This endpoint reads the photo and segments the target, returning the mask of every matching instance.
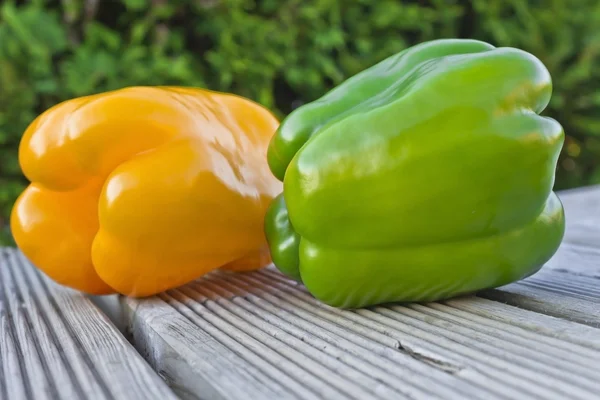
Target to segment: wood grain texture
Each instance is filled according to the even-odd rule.
[[[465,398],[536,397],[559,398],[568,394],[572,398],[587,398],[600,389],[593,377],[600,374],[598,330],[478,298],[456,299],[450,302],[423,305],[379,307],[354,312],[332,309],[317,302],[301,287],[270,271],[241,275],[215,274],[201,281],[157,297],[149,304],[129,299],[125,303],[136,310],[136,320],[153,321],[138,331],[136,340],[154,346],[158,336],[171,355],[178,354],[175,359],[154,355],[153,364],[171,372],[176,380],[186,388],[185,393],[192,398],[203,392],[190,389],[190,377],[178,378],[178,371],[192,371],[219,390],[212,398],[245,398],[224,383],[234,381],[254,398],[271,398],[270,386],[278,384],[283,385],[277,398]],[[207,354],[207,338],[196,338],[185,351],[177,350],[182,341],[190,340],[199,331],[207,331],[212,348],[219,342],[223,347],[209,353],[208,364],[228,371],[229,377],[217,372],[210,379],[204,365],[194,368],[196,358]],[[252,380],[241,375],[245,368],[231,370],[225,366],[231,362],[237,365],[252,366],[252,372],[266,382],[248,392]],[[298,383],[315,393],[298,392],[294,385]],[[175,335],[167,322],[172,321],[181,329]],[[156,314],[159,309],[166,314]]]
[[[243,274],[214,273],[199,281],[148,300],[125,299],[124,304],[129,311],[136,343],[145,351],[147,359],[166,376],[176,392],[184,398],[207,398],[226,399],[262,398],[425,399],[501,398],[590,399],[600,391],[600,330],[594,328],[476,297],[461,298],[438,303],[380,307],[351,311],[334,309],[318,302],[301,286],[272,270]]]
[[[537,274],[524,281],[472,296],[429,304],[391,305],[351,311],[335,309],[317,302],[303,286],[287,279],[272,268],[245,274],[215,273],[183,287],[145,300],[123,299],[122,303],[134,341],[144,356],[182,398],[235,399],[377,399],[514,399],[592,399],[600,392],[600,335],[598,314],[600,265],[600,249],[596,245],[600,230],[599,219],[600,187],[560,194],[568,217],[564,244],[553,259]]]
[[[480,296],[523,308],[600,328],[600,186],[594,186],[558,193],[564,206],[567,224],[564,240],[556,254],[539,272],[527,279],[497,289],[481,292]]]
[[[584,246],[588,246],[600,251],[600,185],[574,189],[558,193],[561,201],[565,209],[565,215],[567,223],[564,241],[566,243],[575,245],[580,247]]]
[[[0,398],[13,400],[30,399],[172,399],[176,398],[168,387],[102,313],[85,297],[71,290],[56,285],[36,270],[16,249],[0,249]]]
[[[591,326],[600,328],[600,279],[583,275],[575,275],[567,271],[547,269],[527,279],[498,289],[481,292],[480,296],[522,308],[562,318]],[[591,262],[600,263],[600,256],[596,256]]]

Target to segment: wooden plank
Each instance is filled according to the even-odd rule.
[[[589,246],[579,246],[564,242],[554,256],[543,267],[538,273],[548,270],[552,270],[560,272],[567,272],[574,275],[585,276],[596,279],[600,278],[600,264],[598,260],[600,259],[600,250]],[[600,229],[600,224],[597,229]]]
[[[181,397],[219,399],[228,396],[235,398],[289,398],[288,390],[294,392],[301,398],[316,398],[312,392],[278,369],[277,365],[269,363],[259,352],[254,351],[237,337],[223,331],[206,321],[199,321],[184,303],[179,303],[175,298],[165,295],[142,301],[124,298],[131,323],[130,330],[137,345],[141,352],[156,370],[161,370],[170,385]],[[265,379],[265,375],[273,376],[273,379]]]
[[[600,332],[597,328],[598,292],[596,282],[600,274],[597,256],[600,252],[576,224],[587,227],[595,236],[594,219],[577,207],[593,207],[600,191],[593,188],[577,193],[567,193],[563,200],[569,217],[565,242],[555,257],[537,274],[525,281],[481,294],[489,297],[470,296],[429,304],[389,305],[351,311],[331,308],[315,300],[303,286],[287,279],[271,268],[246,274],[215,273],[181,288],[147,299],[123,299],[122,304],[127,314],[126,319],[136,344],[150,363],[165,376],[177,394],[187,398],[244,399],[248,398],[415,399],[511,398],[528,399],[591,399],[600,392]]]
[[[497,289],[480,292],[480,296],[522,308],[562,318],[600,328],[600,186],[563,192],[559,194],[565,208],[567,224],[564,240],[556,254],[540,271],[529,278]]]
[[[15,249],[0,249],[0,398],[13,400],[30,399],[170,399],[176,398],[168,387],[110,322],[88,299],[72,290],[60,287],[43,276]]]
[[[580,246],[590,246],[600,251],[600,185],[574,189],[557,193],[565,209],[565,215],[567,223],[564,242]]]
[[[332,398],[536,398],[589,398],[600,391],[600,343],[597,329],[475,297],[422,305],[377,307],[353,311],[333,309],[318,302],[302,287],[270,269],[258,272],[243,274],[215,273],[199,281],[148,300],[125,299],[124,306],[131,311],[135,342],[143,348],[158,349],[149,359],[152,364],[164,371],[177,393],[195,393],[212,390],[212,398]],[[225,382],[237,382],[232,387]]]
[[[573,221],[567,225],[567,228],[565,234],[564,243],[582,246],[589,246],[597,250],[600,249],[600,231],[598,228],[600,221],[596,218],[589,218],[589,219]]]
[[[526,309],[566,319],[580,323],[600,328],[600,279],[591,277],[574,275],[569,271],[547,269],[527,279],[498,289],[485,291],[479,294],[483,297]],[[600,264],[600,256],[596,261]]]

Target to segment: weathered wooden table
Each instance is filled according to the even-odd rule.
[[[92,300],[54,284],[33,269],[16,249],[3,249],[0,255],[0,361],[0,395],[2,399],[167,399],[171,398],[244,399],[600,399],[600,186],[559,193],[567,213],[567,233],[559,252],[540,272],[523,281],[472,296],[437,303],[389,306],[351,311],[336,310],[318,303],[301,287],[271,269],[248,274],[216,274],[179,289],[145,300],[106,298]]]

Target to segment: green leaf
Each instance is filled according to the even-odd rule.
[[[119,32],[113,30],[97,22],[89,22],[85,28],[86,47],[105,49],[115,51],[119,49],[122,42],[122,38]]]
[[[149,0],[123,0],[124,3],[127,9],[131,11],[139,11],[143,10],[148,7]]]

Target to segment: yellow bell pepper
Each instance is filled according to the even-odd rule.
[[[215,269],[242,270],[258,269],[271,262],[263,227],[264,214],[272,199],[282,191],[281,183],[270,173],[266,159],[268,143],[279,122],[268,110],[249,100],[234,95],[199,89],[171,87],[131,87],[105,93],[73,99],[56,105],[39,116],[24,133],[19,150],[20,167],[31,183],[15,203],[11,219],[11,227],[16,243],[29,260],[56,282],[90,294],[119,293],[130,296],[148,296],[189,282]]]

